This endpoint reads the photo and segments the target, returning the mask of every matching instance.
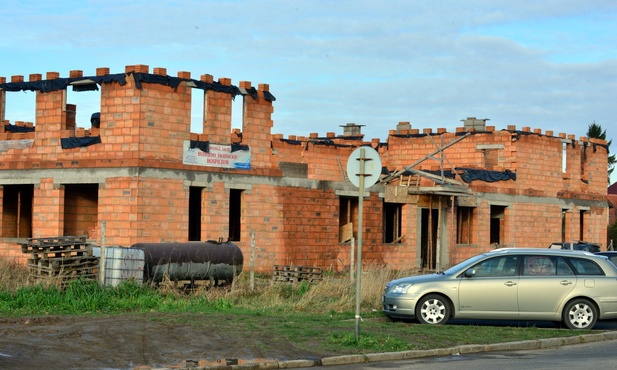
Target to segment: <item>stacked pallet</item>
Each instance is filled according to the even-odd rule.
[[[21,243],[23,253],[27,253],[31,254],[31,258],[27,262],[30,281],[34,283],[48,283],[52,284],[57,283],[63,285],[72,280],[81,279],[96,279],[98,271],[99,257],[93,256],[93,250],[91,245],[87,241],[86,236],[62,236],[64,237],[40,238],[35,238],[27,239],[27,243]]]
[[[323,270],[320,268],[305,266],[296,266],[274,265],[273,272],[273,282],[290,282],[292,283],[305,281],[310,283],[313,282],[320,282],[323,278]]]

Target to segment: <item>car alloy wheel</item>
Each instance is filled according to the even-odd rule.
[[[577,329],[581,330],[590,329],[595,325],[597,318],[597,314],[595,306],[585,299],[576,299],[566,305],[564,312],[564,321],[566,326],[571,329]]]
[[[435,325],[444,324],[448,321],[450,314],[449,302],[443,297],[439,295],[432,294],[425,297],[419,301],[416,315],[421,324],[431,324]]]

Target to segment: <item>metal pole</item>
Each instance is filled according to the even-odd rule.
[[[106,254],[105,245],[106,225],[106,221],[101,221],[101,228],[100,232],[101,238],[100,248],[99,271],[99,278],[101,286],[105,286],[105,274]]]
[[[355,240],[353,236],[352,236],[351,240],[350,257],[350,270],[349,268],[350,276],[350,281],[352,285],[353,285],[355,281],[354,270],[355,247]]]
[[[358,242],[356,284],[356,300],[355,323],[355,336],[356,340],[359,340],[359,324],[361,319],[360,314],[361,292],[362,261],[362,245],[363,241],[362,237],[363,227],[363,201],[364,185],[365,163],[365,150],[361,148],[360,152],[359,183],[358,208]]]
[[[255,255],[255,231],[253,228],[251,231],[250,256],[250,289],[253,291],[255,287],[255,277],[254,273]]]

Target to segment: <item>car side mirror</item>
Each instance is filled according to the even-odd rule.
[[[476,275],[476,270],[475,268],[471,268],[467,270],[466,269],[464,276],[468,278],[470,278]]]

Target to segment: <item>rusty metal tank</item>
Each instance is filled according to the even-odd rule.
[[[166,274],[172,280],[176,281],[188,280],[192,282],[199,280],[210,280],[215,286],[222,282],[230,283],[243,269],[243,256],[241,250],[236,244],[229,242],[206,241],[206,242],[164,243],[137,243],[130,247],[144,250],[144,281],[160,282]]]

